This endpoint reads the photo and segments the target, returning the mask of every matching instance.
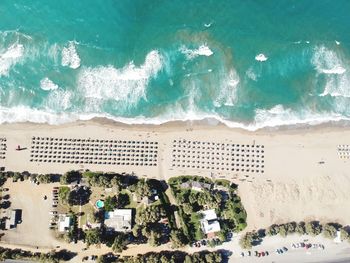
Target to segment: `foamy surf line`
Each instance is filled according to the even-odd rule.
[[[303,126],[315,126],[323,124],[332,123],[332,127],[334,123],[346,122],[350,127],[350,118],[343,116],[331,116],[333,117],[320,116],[310,117],[306,119],[299,119],[293,118],[290,120],[282,120],[269,122],[245,124],[224,119],[218,116],[209,114],[200,116],[201,115],[196,116],[190,113],[184,117],[183,116],[171,118],[148,118],[140,116],[134,118],[116,117],[108,114],[94,113],[85,114],[71,113],[58,114],[53,112],[47,112],[40,110],[23,107],[14,108],[0,108],[0,124],[13,123],[30,123],[39,124],[60,125],[72,123],[79,121],[90,121],[94,119],[104,119],[128,125],[162,125],[173,122],[200,122],[212,126],[223,124],[230,128],[237,128],[253,132],[258,130],[265,129],[293,128]]]

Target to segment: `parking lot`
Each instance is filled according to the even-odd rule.
[[[21,220],[22,222],[18,224],[16,228],[5,231],[5,235],[2,239],[2,241],[10,244],[14,244],[38,247],[52,248],[56,246],[57,242],[54,235],[54,232],[49,229],[51,217],[50,212],[52,209],[52,191],[54,184],[43,184],[37,185],[27,180],[23,182],[18,182],[14,183],[10,180],[3,186],[9,189],[7,193],[9,194],[11,205],[7,210],[2,209],[3,215],[12,209],[19,209],[22,211]],[[46,200],[43,198],[46,196]]]
[[[285,263],[304,262],[335,262],[347,259],[348,261],[343,262],[350,262],[350,247],[348,242],[337,243],[332,240],[325,238],[321,235],[314,237],[303,235],[304,236],[292,235],[284,238],[279,236],[269,237],[265,237],[262,243],[249,250],[245,250],[241,249],[238,243],[238,237],[229,243],[217,248],[230,248],[234,251],[228,262],[281,262]]]

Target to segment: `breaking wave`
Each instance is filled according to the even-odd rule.
[[[85,98],[93,100],[97,99],[101,101],[106,100],[124,101],[131,105],[135,104],[142,98],[146,99],[146,88],[148,83],[151,78],[156,76],[163,66],[163,58],[157,50],[154,50],[147,54],[144,64],[137,66],[132,62],[120,69],[118,69],[112,66],[101,66],[93,68],[83,68],[78,77],[78,90]]]
[[[72,41],[69,41],[67,46],[65,46],[62,50],[62,54],[61,52],[62,58],[61,65],[63,66],[67,66],[73,69],[76,69],[80,67],[80,63],[81,61],[76,49],[76,42]]]
[[[268,60],[268,57],[265,55],[261,53],[261,54],[256,55],[255,58],[256,61],[263,62]]]
[[[40,81],[40,85],[41,89],[46,90],[44,91],[55,90],[58,88],[58,85],[56,84],[48,78],[47,77],[45,78]]]
[[[240,79],[235,69],[231,69],[226,77],[224,77],[220,86],[220,92],[218,96],[214,101],[214,106],[219,107],[222,105],[229,106],[233,106],[236,101],[237,94],[237,90]]]
[[[200,46],[199,45],[198,49],[188,49],[187,47],[183,46],[180,48],[180,52],[186,56],[189,60],[193,59],[199,56],[208,56],[206,57],[213,55],[213,51],[205,44]]]
[[[23,45],[18,43],[14,43],[5,50],[0,50],[0,76],[4,75],[8,75],[9,71],[13,65],[15,65],[20,59],[23,56],[24,52],[24,47]]]
[[[333,97],[337,97],[339,96],[346,97],[350,97],[350,75],[347,70],[348,66],[346,60],[343,59],[341,55],[337,53],[333,50],[328,49],[323,46],[319,47],[316,47],[312,58],[312,62],[319,76],[324,75],[325,80],[324,91],[318,96],[324,96],[329,95]]]

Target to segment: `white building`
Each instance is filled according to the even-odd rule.
[[[221,231],[220,224],[217,219],[217,216],[214,209],[209,209],[211,210],[207,210],[199,212],[199,213],[203,215],[203,217],[200,221],[203,232],[209,237],[216,235],[214,233]]]
[[[58,224],[58,228],[59,232],[64,232],[68,230],[69,230],[69,229],[71,225],[71,217],[70,217],[65,214],[60,214],[59,217]]]
[[[131,231],[132,215],[132,210],[130,209],[115,209],[114,211],[108,212],[105,213],[105,225],[111,230],[122,232],[126,232]]]
[[[8,219],[6,219],[5,224],[5,229],[9,229],[16,228],[17,223],[16,220],[17,214],[17,210],[11,210],[11,213]]]

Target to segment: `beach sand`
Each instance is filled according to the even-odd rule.
[[[238,129],[232,129],[222,125],[206,125],[200,122],[175,122],[157,126],[149,125],[126,125],[99,119],[97,120],[54,126],[39,124],[6,124],[0,126],[0,137],[7,138],[7,147],[6,158],[0,161],[0,166],[10,171],[27,171],[35,173],[62,173],[72,169],[134,173],[138,176],[166,180],[173,176],[184,175],[194,175],[209,176],[213,178],[225,178],[239,185],[239,193],[248,214],[248,230],[266,227],[274,223],[305,220],[335,221],[344,224],[350,223],[350,212],[347,208],[350,200],[350,159],[340,159],[337,152],[337,145],[350,143],[350,128],[318,126],[300,129],[262,130],[255,132],[250,132]],[[158,141],[158,166],[131,166],[88,164],[74,164],[42,163],[30,162],[31,136],[62,138],[133,140]],[[235,144],[264,145],[264,173],[253,173],[172,167],[172,142],[179,139],[194,140],[198,141]],[[16,151],[17,144],[26,150]]]

